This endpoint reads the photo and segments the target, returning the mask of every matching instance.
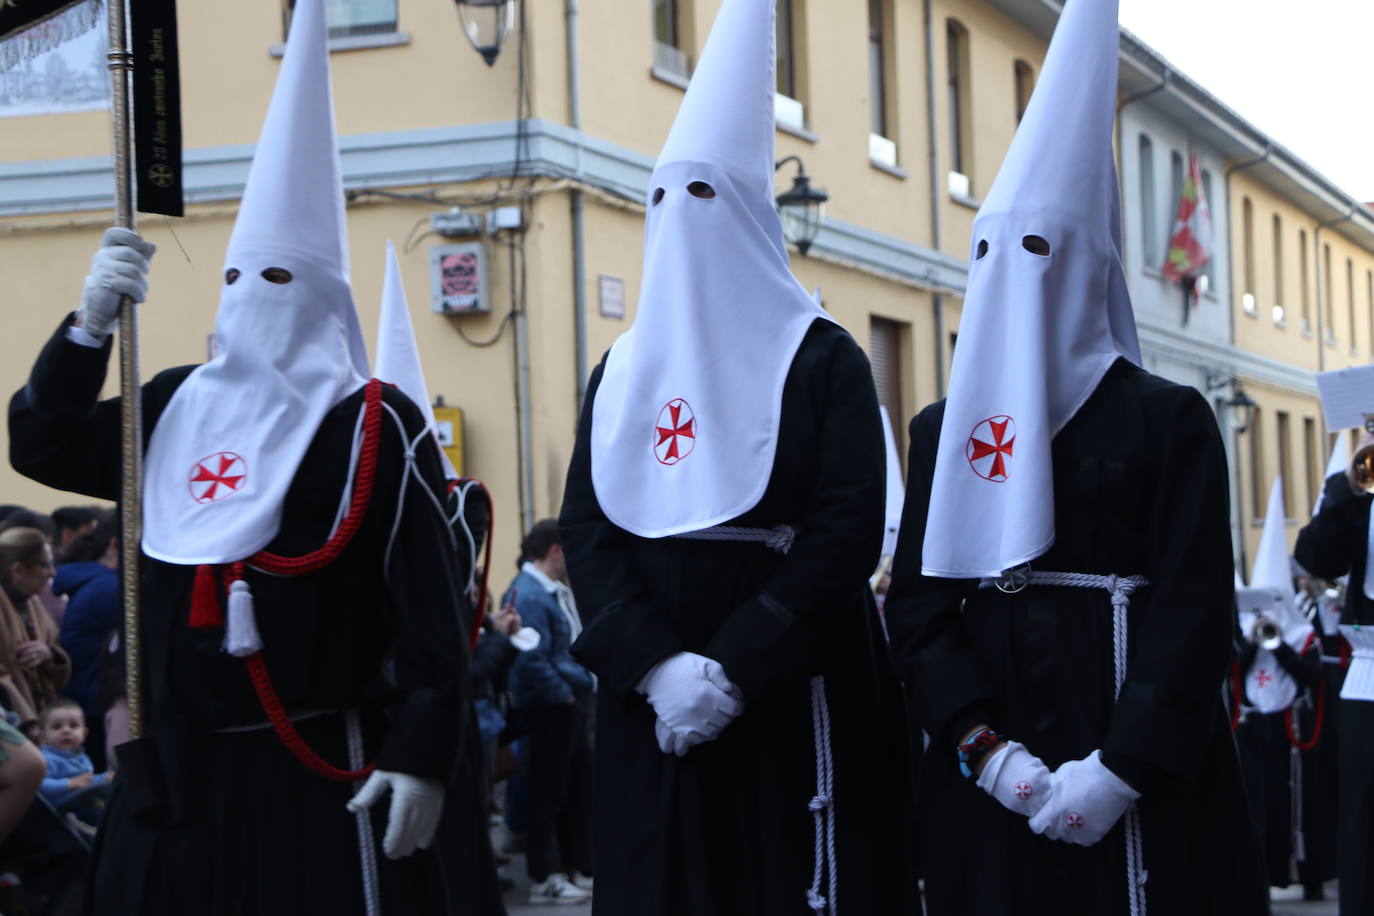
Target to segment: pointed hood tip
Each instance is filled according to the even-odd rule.
[[[710,163],[735,178],[765,186],[771,199],[774,172],[776,16],[775,0],[724,0],[709,34],[672,127],[657,157],[656,169],[674,162]],[[742,91],[740,87],[752,87],[757,91]]]
[[[339,274],[346,282],[350,271],[340,160],[333,108],[324,0],[296,0],[282,62],[255,151],[226,254],[227,261],[245,251],[269,250],[299,257]],[[302,174],[311,176],[311,180],[301,181]]]

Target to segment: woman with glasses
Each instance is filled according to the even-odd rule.
[[[36,722],[40,710],[57,698],[59,690],[67,684],[71,670],[68,656],[58,644],[58,628],[37,596],[51,580],[55,571],[51,547],[44,533],[34,528],[18,527],[0,531],[0,687],[5,692],[4,706],[18,715],[25,731]]]

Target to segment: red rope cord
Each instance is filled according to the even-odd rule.
[[[360,528],[368,509],[374,487],[382,421],[382,382],[372,378],[365,387],[364,436],[349,511],[333,536],[319,549],[298,557],[284,557],[263,551],[253,555],[247,562],[270,573],[287,576],[299,575],[319,570],[336,560]],[[260,650],[244,659],[258,699],[280,741],[303,765],[325,778],[342,782],[356,782],[369,776],[376,766],[371,764],[358,771],[342,770],[331,765],[318,756],[300,736],[277,695]],[[244,562],[233,564],[232,580],[242,579],[245,573]]]
[[[367,383],[365,393],[364,437],[354,485],[353,497],[347,515],[334,534],[323,546],[312,552],[296,557],[286,557],[261,551],[249,558],[248,563],[270,573],[287,576],[304,574],[322,569],[338,558],[360,528],[368,509],[375,483],[382,421],[382,383],[375,378]]]
[[[1291,744],[1300,751],[1308,751],[1315,747],[1321,735],[1324,721],[1325,703],[1325,680],[1323,676],[1318,683],[1317,697],[1313,731],[1308,741],[1304,742],[1299,738],[1291,707],[1284,711],[1284,722],[1288,738]],[[1310,634],[1303,650],[1304,654],[1317,642],[1317,636],[1315,632]]]
[[[331,780],[342,782],[356,782],[366,778],[375,770],[375,765],[371,764],[359,770],[349,771],[336,768],[318,756],[300,736],[276,693],[261,652],[257,652],[244,659],[260,703],[280,741],[301,763],[316,773]]]
[[[470,648],[475,648],[482,625],[485,619],[489,602],[489,579],[494,539],[494,504],[489,490],[481,480],[475,481],[488,499],[488,525],[482,575],[470,638]]]
[[[1318,685],[1316,707],[1312,734],[1306,742],[1302,741],[1297,735],[1291,707],[1284,712],[1284,720],[1289,742],[1300,751],[1307,751],[1313,749],[1319,741],[1323,730],[1325,707],[1325,681],[1321,680]]]

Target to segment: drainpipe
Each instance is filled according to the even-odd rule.
[[[1344,215],[1319,223],[1314,232],[1314,249],[1316,288],[1317,328],[1318,371],[1323,371],[1325,367],[1325,337],[1323,319],[1326,310],[1323,293],[1322,270],[1323,259],[1321,253],[1320,235],[1322,230],[1352,219],[1358,209],[1357,203]],[[1330,282],[1328,277],[1328,287]]]
[[[931,197],[931,248],[939,254],[941,250],[941,212],[943,199],[939,180],[935,77],[933,59],[932,0],[923,0],[928,124],[927,122],[929,173]],[[943,314],[944,294],[937,289],[932,294],[934,325],[934,347],[936,394],[937,400],[945,396],[944,340],[945,334]]]
[[[1128,96],[1119,102],[1116,109],[1116,123],[1117,169],[1118,176],[1124,173],[1124,131],[1122,113],[1126,107],[1163,91],[1169,84],[1172,71],[1166,64],[1163,70],[1159,83],[1149,88]],[[1123,225],[1122,230],[1122,249],[1120,253],[1123,268],[1129,277],[1126,243],[1127,234]],[[1125,192],[1123,183],[1118,178],[1118,194],[1124,198]],[[1123,215],[1127,212],[1124,199],[1120,201],[1119,210]]]
[[[570,191],[572,250],[575,376],[575,417],[579,417],[585,396],[588,377],[588,354],[586,298],[585,231],[585,200],[582,190],[574,189]],[[565,0],[568,113],[569,126],[581,133],[580,68],[578,37],[578,0]],[[576,173],[580,178],[582,170],[582,143],[579,135],[576,157]]]
[[[1236,320],[1234,308],[1235,276],[1236,257],[1232,246],[1231,217],[1231,179],[1233,174],[1259,165],[1267,161],[1273,153],[1273,142],[1266,141],[1264,151],[1258,156],[1230,166],[1223,172],[1224,200],[1227,230],[1226,243],[1228,254],[1228,291],[1231,295],[1227,304],[1229,340],[1233,348],[1236,344]],[[1231,473],[1233,518],[1233,538],[1236,551],[1244,567],[1246,555],[1244,535],[1246,521],[1244,501],[1240,483],[1240,433],[1233,430],[1232,439]]]

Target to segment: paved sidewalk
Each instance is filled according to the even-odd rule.
[[[1331,881],[1325,887],[1326,900],[1318,902],[1303,902],[1301,886],[1295,885],[1283,890],[1271,889],[1272,916],[1329,916],[1334,916],[1338,913],[1337,890],[1337,882]]]

